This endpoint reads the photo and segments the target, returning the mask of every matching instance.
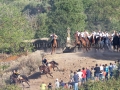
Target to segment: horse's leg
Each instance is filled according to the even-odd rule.
[[[53,52],[55,55],[55,51],[56,47],[55,45]]]
[[[53,51],[54,47],[52,46],[51,56],[53,53]]]
[[[25,81],[28,85],[30,88],[30,84],[27,82],[29,81]]]
[[[47,79],[48,77],[47,72],[46,74]]]
[[[59,68],[56,66],[55,66],[57,69],[59,72]]]
[[[53,78],[52,74],[49,72],[48,74]]]
[[[55,71],[54,67],[53,66],[53,71]]]

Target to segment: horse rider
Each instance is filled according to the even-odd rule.
[[[79,37],[80,33],[79,31],[76,31],[77,36]]]
[[[43,59],[42,62],[42,63],[44,66],[48,66],[48,64],[47,59]]]
[[[23,79],[21,75],[19,74],[17,70],[14,70],[13,73],[13,77],[18,79],[19,80]]]
[[[58,38],[58,37],[54,32],[51,36],[50,34],[51,39],[51,43],[53,43],[53,40]]]

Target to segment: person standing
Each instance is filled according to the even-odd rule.
[[[85,68],[83,66],[82,71],[83,75],[82,76],[82,84],[85,84],[86,82],[86,73],[87,75]]]
[[[77,73],[75,71],[74,74],[73,78],[74,82],[74,90],[78,90],[78,82],[79,78]]]
[[[77,73],[79,77],[79,84],[78,82],[79,86],[81,85],[83,72],[82,72],[80,68]]]
[[[94,75],[95,77],[94,71],[95,73],[93,66],[91,69],[91,79],[94,80]]]
[[[109,67],[106,63],[105,65],[105,70],[106,74],[105,79],[108,80],[108,77]]]
[[[48,86],[48,90],[52,90],[52,83],[49,83]]]
[[[57,79],[56,78],[55,85],[55,89],[58,90],[60,86],[59,80]]]
[[[70,81],[73,81],[73,78],[74,74],[72,70],[70,72],[69,78],[70,76]]]
[[[41,89],[39,90],[46,90],[46,85],[43,81],[41,85],[40,84]]]
[[[94,67],[95,73],[95,80],[98,81],[99,81],[100,69],[100,68],[97,63],[95,69]]]
[[[109,68],[110,78],[114,77],[113,76],[113,68],[114,68],[112,63],[111,62]]]
[[[89,68],[86,68],[86,80],[89,80],[91,76],[91,72]]]

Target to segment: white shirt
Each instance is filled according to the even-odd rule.
[[[96,32],[93,32],[94,37],[96,34]]]
[[[77,32],[78,37],[80,34],[80,32]]]
[[[82,79],[82,74],[84,73],[80,71],[78,72],[77,73],[79,77],[79,79]]]
[[[60,83],[57,81],[55,83],[55,88],[59,88]]]
[[[100,71],[105,69],[103,67],[103,66],[100,66]]]
[[[84,37],[84,32],[81,32],[81,37]]]
[[[98,34],[102,37],[103,36],[102,33]]]

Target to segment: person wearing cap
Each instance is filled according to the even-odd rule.
[[[58,90],[60,86],[59,80],[57,79],[56,78],[55,85],[55,89]]]

